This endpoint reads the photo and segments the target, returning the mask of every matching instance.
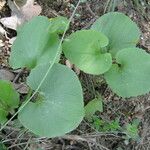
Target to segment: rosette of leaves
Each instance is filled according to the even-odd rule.
[[[90,74],[99,75],[104,74],[104,77],[111,88],[113,92],[122,97],[128,97],[141,95],[150,92],[150,84],[149,80],[150,72],[150,55],[143,50],[135,47],[138,42],[140,35],[140,31],[136,24],[128,17],[122,13],[116,12],[112,12],[104,15],[97,19],[93,25],[92,24],[91,30],[82,30],[71,34],[64,42],[63,47],[63,51],[66,57],[74,64],[80,69],[85,72]]]

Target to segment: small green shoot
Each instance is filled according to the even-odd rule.
[[[127,139],[132,139],[136,141],[139,141],[140,137],[139,136],[139,132],[138,128],[140,121],[141,120],[135,119],[135,121],[134,119],[132,123],[129,123],[125,126],[126,130],[125,132],[127,136]]]
[[[100,98],[96,98],[92,100],[85,106],[85,115],[86,119],[91,120],[93,116],[97,111],[102,112],[103,112],[103,106],[102,99]]]

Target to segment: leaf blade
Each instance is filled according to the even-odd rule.
[[[109,40],[109,44],[108,48],[110,53],[114,56],[115,56],[118,51],[125,48],[131,47],[135,47],[139,40],[141,34],[139,29],[137,25],[128,17],[122,13],[116,12],[110,12],[112,13],[108,13],[102,16],[92,25],[91,29],[101,32],[107,36]]]
[[[107,71],[111,67],[112,63],[112,59],[110,53],[103,53],[101,49],[108,45],[108,40],[106,36],[95,31],[89,30],[80,30],[82,31],[78,31],[70,35],[68,39],[67,38],[63,44],[63,51],[65,55],[70,61],[70,62],[74,64],[81,70],[85,72],[90,74],[94,74],[99,75],[97,74],[102,74]]]
[[[34,133],[41,136],[52,137],[61,136],[77,127],[83,118],[84,114],[83,99],[82,91],[80,83],[74,72],[73,72],[68,68],[62,65],[58,64],[54,64],[46,80],[42,85],[39,91],[40,92],[42,96],[42,100],[39,101],[35,103],[30,102],[19,114],[19,119],[24,126]],[[32,71],[28,79],[28,84],[34,89],[36,89],[44,74],[47,71],[48,65],[42,65],[32,70]],[[67,79],[64,79],[64,75],[65,77]],[[38,78],[37,76],[38,73]]]
[[[121,50],[117,53],[116,58],[117,63],[118,63],[122,66],[120,67],[116,64],[113,64],[111,68],[104,76],[108,84],[112,89],[115,93],[122,97],[127,97],[136,96],[148,93],[150,90],[150,83],[148,82],[149,80],[150,72],[149,67],[150,69],[150,55],[143,50],[138,48],[129,48]]]
[[[51,23],[48,18],[41,16],[37,16],[39,17],[36,17],[27,23],[22,27],[20,29],[18,32],[18,34],[17,38],[14,43],[12,47],[12,50],[10,58],[10,64],[14,69],[26,67],[30,69],[34,68],[35,66],[39,64],[46,63],[50,62],[55,56],[56,55],[59,43],[59,39],[57,34],[56,33],[52,33],[50,34],[51,27]],[[59,55],[58,58],[59,60]]]

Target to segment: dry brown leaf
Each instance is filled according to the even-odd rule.
[[[24,83],[13,83],[14,87],[17,91],[18,92],[21,94],[27,94],[29,91],[29,87]]]
[[[6,0],[0,0],[0,12],[6,3]]]
[[[0,24],[0,40],[2,40],[6,34],[6,32],[2,26]]]
[[[78,68],[68,60],[66,60],[65,63],[68,68],[69,66],[69,68],[74,70],[77,75],[81,74],[80,73],[80,69]]]
[[[8,70],[4,69],[0,69],[0,80],[6,80],[10,81],[14,80],[15,76],[13,73]]]
[[[35,6],[34,4],[34,0],[27,0],[27,2],[22,7],[18,6],[17,0],[15,3],[10,0],[8,0],[8,4],[12,12],[11,13],[11,17],[7,17],[0,19],[0,21],[5,27],[15,30],[21,25],[26,22],[30,20],[35,16],[37,16],[41,13],[41,9],[40,5],[36,4]]]

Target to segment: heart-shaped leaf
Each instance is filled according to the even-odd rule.
[[[58,64],[54,64],[54,65],[50,71],[46,79],[40,88],[39,92],[41,96],[40,100],[36,101],[35,103],[31,102],[27,104],[23,110],[19,113],[19,119],[23,125],[34,133],[40,136],[50,137],[54,137],[63,135],[68,132],[69,132],[77,127],[83,118],[84,114],[84,108],[82,91],[80,83],[75,73],[68,68],[68,67]],[[45,74],[49,66],[50,65],[40,65],[42,66],[38,66],[32,70],[27,82],[31,88],[35,90],[38,86],[40,82]]]
[[[112,64],[112,61],[111,54],[105,52],[105,48],[108,44],[108,40],[106,36],[96,31],[90,30],[80,30],[82,31],[78,31],[72,34],[64,41],[63,46],[63,51],[65,55],[70,61],[70,62],[74,64],[80,69],[85,72],[90,74],[94,74],[99,75],[97,74],[102,74],[107,71],[108,71]]]
[[[18,35],[12,47],[12,50],[10,58],[10,64],[14,69],[22,67],[33,68],[37,65],[39,64],[46,63],[50,62],[55,56],[56,55],[59,43],[59,39],[57,34],[55,33],[50,33],[51,31],[51,23],[48,18],[40,16],[36,17],[27,23],[18,31]]]
[[[105,74],[105,78],[108,84],[115,93],[122,97],[128,97],[141,95],[146,93],[150,91],[150,81],[149,83],[150,75],[150,55],[143,50],[142,49],[134,48],[126,48],[128,49],[124,49],[118,52],[116,56],[116,62],[119,64],[113,64],[110,70],[106,73]]]
[[[101,32],[107,36],[109,40],[108,50],[115,56],[118,51],[124,48],[133,47],[135,47],[139,40],[140,35],[140,31],[136,24],[135,24],[130,18],[123,14],[118,12],[110,12],[112,13],[108,13],[99,18],[92,26],[91,28],[97,31]]]
[[[19,95],[15,90],[13,87],[13,85],[8,81],[4,80],[0,80],[0,123],[4,123],[7,119],[8,112],[15,108],[17,108],[19,104]]]

